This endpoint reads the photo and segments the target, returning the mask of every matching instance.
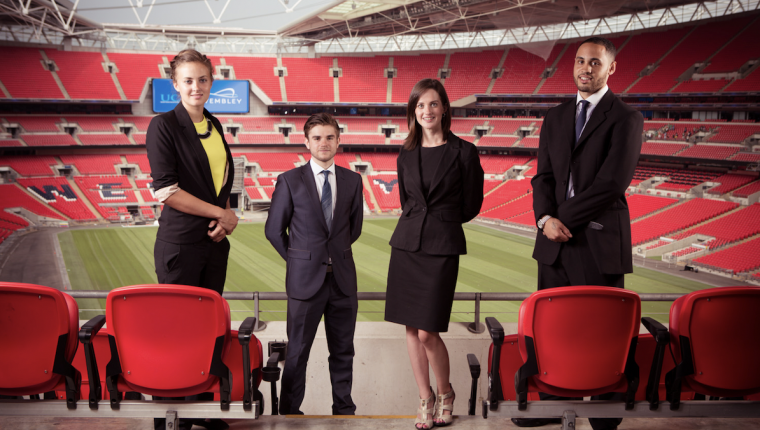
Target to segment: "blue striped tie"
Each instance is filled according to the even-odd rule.
[[[324,170],[319,174],[324,174],[324,183],[322,189],[321,206],[329,232],[331,230],[332,210],[332,192],[330,184],[328,178],[330,172],[328,170]]]

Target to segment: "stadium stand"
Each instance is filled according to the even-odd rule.
[[[39,49],[35,49],[4,46],[0,49],[0,55],[9,61],[9,67],[0,68],[0,80],[13,98],[46,99],[65,99],[52,74],[42,66],[42,57]]]
[[[288,101],[293,102],[331,102],[335,101],[333,86],[333,79],[330,75],[329,70],[333,65],[332,57],[306,58],[282,57],[283,66],[287,68],[287,74],[284,78],[286,86]]]
[[[254,186],[246,186],[245,188],[247,193],[249,197],[250,198],[254,200],[262,200],[263,198],[256,187]]]
[[[512,167],[518,165],[525,165],[533,158],[529,156],[509,156],[487,155],[480,155],[480,161],[485,173],[492,174],[503,174]]]
[[[275,187],[273,186],[267,186],[260,188],[263,189],[268,199],[269,198],[271,200]]]
[[[687,80],[680,83],[672,92],[683,93],[713,93],[718,91],[731,82],[727,79],[708,79],[706,80]]]
[[[399,155],[395,153],[377,153],[373,154],[369,153],[363,153],[360,155],[362,161],[368,162],[372,165],[373,171],[397,171],[397,165],[396,161]]]
[[[625,63],[625,67],[618,67],[615,73],[607,83],[615,94],[621,94],[633,84],[639,77],[639,73],[649,65],[654,64],[688,32],[689,28],[679,28],[664,31],[650,32],[633,36],[618,54],[616,60],[620,66]]]
[[[296,153],[245,153],[239,154],[235,153],[233,157],[245,156],[249,163],[258,163],[261,167],[263,171],[270,172],[284,172],[290,170],[295,167],[295,163],[301,161]]]
[[[709,236],[714,236],[715,240],[709,242],[709,249],[715,249],[734,242],[748,238],[760,233],[760,203],[756,203],[699,226],[670,237],[675,240],[683,239],[695,234],[699,234]]]
[[[21,134],[20,137],[28,146],[77,146],[77,143],[71,135],[67,134]]]
[[[668,156],[673,156],[688,147],[688,144],[674,143],[648,142],[643,142],[641,152],[641,154],[655,155]]]
[[[503,181],[497,180],[491,180],[488,179],[484,180],[484,195],[488,194],[488,193],[499,185],[503,183]]]
[[[529,136],[522,138],[517,145],[517,146],[521,147],[532,148],[538,148],[539,146],[539,137],[537,136]]]
[[[451,131],[457,134],[472,134],[475,126],[480,126],[484,125],[485,120],[481,119],[476,119],[474,120],[470,119],[452,118]]]
[[[519,138],[515,136],[497,136],[487,135],[480,138],[477,146],[482,147],[509,147],[513,146],[517,142]]]
[[[392,103],[407,103],[409,96],[414,85],[420,80],[424,78],[434,78],[438,76],[439,70],[444,67],[445,55],[435,54],[420,54],[422,55],[402,56],[393,56],[393,67],[397,69],[397,77],[393,78],[392,93]]]
[[[733,209],[740,205],[730,202],[695,198],[656,214],[631,224],[632,245],[636,246],[680,230],[690,227]]]
[[[513,217],[527,213],[533,209],[533,201],[532,192],[530,193],[524,194],[524,197],[518,198],[506,204],[494,208],[485,212],[481,212],[480,216],[488,218],[503,220],[509,220]],[[530,186],[530,183],[526,181],[526,186]],[[532,224],[535,225],[535,218]]]
[[[681,157],[693,158],[714,159],[723,160],[735,154],[741,150],[741,148],[737,146],[724,146],[701,144],[692,146],[677,154],[676,156]]]
[[[342,70],[342,75],[339,80],[340,100],[342,102],[385,103],[387,96],[387,78],[383,76],[384,69],[389,68],[389,57],[385,56],[380,56],[376,57],[338,57],[338,65]],[[328,76],[327,71],[324,76]]]
[[[496,80],[492,89],[491,94],[532,94],[541,80],[541,76],[545,69],[551,65],[562,50],[563,45],[557,43],[551,50],[549,57],[545,60],[538,56],[516,47],[510,48],[507,54],[503,67],[504,71],[501,77]]]
[[[110,145],[115,146],[132,145],[127,136],[122,133],[117,134],[78,134],[77,136],[81,143],[86,146],[97,145]]]
[[[494,128],[490,132],[490,134],[497,135],[513,135],[522,127],[529,127],[533,121],[527,120],[491,120],[488,124]]]
[[[58,68],[57,73],[67,92],[72,99],[122,100],[111,77],[104,69],[102,64],[105,60],[101,52],[62,51],[45,49],[45,54],[56,63]]]
[[[236,136],[241,144],[284,144],[285,140],[284,135],[280,133],[240,133]],[[226,139],[228,144],[233,144],[232,140]]]
[[[674,87],[673,92],[679,92],[676,86],[678,83],[677,78],[696,63],[700,62],[728,41],[734,33],[736,28],[744,27],[749,21],[749,17],[739,17],[728,21],[713,22],[693,27],[690,34],[677,45],[659,64],[652,74],[641,78],[628,92],[633,93],[667,93]],[[665,50],[673,45],[663,44]]]
[[[760,237],[744,243],[694,259],[692,263],[712,269],[727,271],[732,274],[751,271],[760,267]]]
[[[6,166],[11,168],[16,171],[19,175],[26,176],[50,176],[54,174],[54,170],[50,167],[58,164],[54,157],[50,156],[37,156],[31,155],[29,156],[10,156],[0,157],[0,167]]]
[[[103,189],[107,188],[130,189],[132,188],[126,175],[118,175],[110,176],[104,175],[102,176],[77,176],[74,178],[81,189]]]
[[[0,139],[0,147],[13,147],[24,146],[22,142],[20,140],[14,139]]]
[[[132,164],[137,164],[140,170],[143,174],[151,172],[150,165],[146,154],[128,154],[125,156],[127,163]]]
[[[365,132],[376,133],[380,132],[380,128],[381,123],[385,123],[385,120],[377,119],[360,118],[342,117],[336,117],[340,125],[344,125],[348,128],[343,131],[352,133],[359,132]]]
[[[720,185],[706,191],[709,193],[721,195],[730,192],[751,182],[757,178],[757,176],[740,175],[728,173],[713,179],[712,182],[719,182]]]
[[[741,143],[750,136],[760,134],[760,124],[741,125],[729,124],[721,124],[717,129],[717,134],[711,136],[706,140],[710,142],[731,143]]]
[[[451,54],[448,65],[448,67],[451,71],[451,75],[446,78],[444,84],[447,94],[451,102],[455,101],[473,94],[485,94],[488,87],[491,81],[491,71],[497,67],[503,53],[503,51],[484,51],[480,52],[459,52]]]
[[[635,194],[627,197],[627,201],[631,220],[634,221],[639,218],[660,210],[673,204],[679,201],[676,199],[650,196],[641,194]]]
[[[277,117],[220,117],[220,122],[224,125],[230,120],[235,123],[241,124],[243,128],[242,132],[267,132],[271,133],[275,132],[279,133],[279,129],[275,127],[277,124],[281,124],[281,118]]]
[[[63,130],[57,125],[62,122],[63,122],[61,118],[57,116],[5,116],[4,119],[9,123],[17,123],[27,132],[60,132]]]
[[[375,211],[376,209],[375,205],[372,202],[370,192],[366,187],[363,187],[363,192],[364,200],[366,203],[370,211]]]
[[[0,211],[5,219],[12,220],[16,223],[25,226],[29,224],[21,218],[3,211],[6,209],[13,208],[23,208],[28,210],[36,215],[53,219],[61,220],[65,219],[57,214],[25,192],[18,186],[14,184],[0,184]]]
[[[756,162],[760,161],[760,153],[741,153],[741,152],[736,154],[733,157],[729,158],[733,160],[740,161]]]
[[[277,178],[267,177],[258,177],[257,179],[260,185],[263,186],[271,186],[275,185],[276,179]]]
[[[398,187],[398,177],[394,174],[381,174],[369,176],[369,179],[380,209],[383,210],[391,210],[401,208],[400,203]]]
[[[226,64],[234,67],[236,79],[250,80],[264,92],[271,100],[276,102],[283,101],[280,89],[280,81],[275,71],[277,64],[277,59],[272,57],[233,56],[227,55],[225,57]],[[324,76],[328,76],[328,71],[324,70]],[[292,72],[288,68],[288,75]],[[330,85],[330,91],[332,91],[332,85]],[[293,101],[293,99],[288,100]]]
[[[149,203],[154,202],[158,202],[158,201],[155,197],[153,189],[149,189],[140,189],[139,191],[144,201]]]
[[[116,173],[115,165],[122,163],[119,155],[91,155],[93,154],[84,155],[61,155],[60,158],[64,165],[73,165],[76,167],[80,174],[88,175],[93,174],[112,174]]]
[[[129,123],[134,124],[138,131],[142,132],[146,132],[148,128],[149,124],[153,117],[149,116],[150,117],[142,116],[122,116],[124,123]]]
[[[530,181],[524,180],[509,180],[486,196],[481,207],[480,215],[483,216],[490,217],[485,212],[505,204],[517,198],[524,196],[532,191]],[[500,181],[490,181],[495,186],[501,183]]]
[[[734,191],[733,196],[737,197],[744,198],[748,197],[755,193],[760,192],[760,181],[756,181]]]
[[[733,72],[739,70],[741,66],[749,61],[760,57],[760,45],[753,43],[746,43],[747,41],[756,40],[760,40],[760,21],[756,20],[753,24],[722,49],[711,59],[709,64],[703,71],[703,73]],[[739,30],[738,26],[734,29]]]
[[[135,179],[135,182],[139,190],[140,189],[145,189],[152,188],[152,184],[153,180],[149,178],[144,178],[146,179]]]
[[[139,53],[141,54],[123,53],[108,53],[109,60],[113,62],[118,70],[116,74],[120,84],[128,100],[139,100],[143,90],[149,78],[161,78],[160,69],[165,64],[161,55]]]
[[[70,124],[75,123],[85,132],[112,132],[119,130],[113,125],[118,123],[118,117],[88,116],[65,116],[65,122]]]
[[[697,247],[689,246],[689,247],[676,251],[670,254],[674,257],[679,257],[688,255],[697,252],[701,251],[704,249]]]
[[[760,69],[756,69],[743,79],[737,79],[724,90],[724,92],[756,92],[759,87],[760,89]]]
[[[530,227],[536,228],[536,221],[534,211],[530,209],[530,211],[522,214],[514,216],[505,220],[506,222],[518,224],[525,226]]]
[[[116,190],[104,189],[99,190],[95,189],[83,189],[83,192],[98,212],[106,219],[112,221],[118,221],[119,217],[118,213],[127,214],[126,207],[121,205],[117,206],[103,206],[103,204],[137,204],[138,202],[133,190],[129,189],[125,190],[117,189]],[[79,187],[82,188],[78,180]]]
[[[63,214],[72,219],[79,221],[93,221],[97,219],[87,207],[80,196],[72,189],[66,178],[62,177],[53,177],[51,178],[19,178],[18,183],[24,187],[30,192]]]
[[[340,134],[340,144],[381,145],[385,143],[385,136],[380,134]]]

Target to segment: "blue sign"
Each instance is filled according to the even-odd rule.
[[[212,85],[209,100],[205,104],[205,108],[212,113],[249,113],[249,82],[246,80],[215,80]],[[152,79],[153,101],[153,111],[157,113],[167,112],[175,108],[180,99],[179,93],[175,90],[171,79]]]

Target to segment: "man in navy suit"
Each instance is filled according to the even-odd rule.
[[[287,312],[287,332],[289,341],[283,375],[279,410],[280,414],[302,414],[300,407],[305,394],[306,366],[319,322],[323,315],[329,352],[329,367],[333,398],[333,415],[353,415],[356,408],[351,396],[354,349],[353,341],[358,306],[356,273],[351,246],[360,236],[363,218],[362,183],[360,175],[334,164],[334,159],[339,143],[339,128],[337,122],[330,114],[320,113],[311,116],[304,125],[305,143],[311,154],[311,160],[303,166],[281,174],[278,178],[265,228],[265,235],[280,255],[287,261],[286,288],[288,297]]]

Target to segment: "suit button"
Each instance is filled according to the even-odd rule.
[[[426,207],[424,207],[422,209],[424,213],[426,211]]]

